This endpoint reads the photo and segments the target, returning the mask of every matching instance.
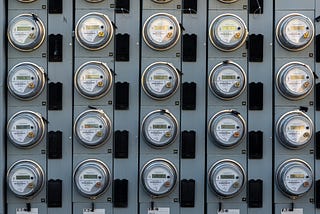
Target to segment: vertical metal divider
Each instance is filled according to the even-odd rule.
[[[274,174],[275,168],[275,131],[274,127],[275,115],[275,92],[273,88],[272,93],[272,137],[271,135],[272,143],[272,213],[275,214],[276,214],[275,203],[275,188],[274,190],[275,184],[274,180],[275,172]],[[272,9],[273,13],[272,18],[273,16],[273,24],[272,45],[272,86],[274,86],[275,80],[275,41],[276,43],[274,35],[275,31],[275,1],[277,0],[274,0],[272,1],[273,5]]]

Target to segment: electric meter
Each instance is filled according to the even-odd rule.
[[[233,51],[239,48],[245,43],[248,33],[246,25],[244,21],[239,17],[233,14],[232,14],[226,13],[228,14],[223,14],[215,18],[211,23],[209,31],[209,35],[211,43],[218,49],[222,51]]]
[[[144,165],[141,174],[141,179],[142,185],[147,193],[151,195],[153,197],[163,197],[171,193],[173,190],[177,182],[177,171],[174,165],[169,161],[165,159],[157,158],[150,161]]]
[[[311,119],[304,113],[299,110],[295,110],[297,111],[291,111],[287,113],[280,117],[278,121],[276,126],[277,130],[276,129],[277,136],[281,144],[288,148],[293,149],[299,149],[305,146],[312,141],[311,140],[311,139],[313,135],[313,123]]]
[[[282,47],[290,51],[299,51],[304,49],[310,45],[314,37],[314,26],[311,20],[307,17],[301,14],[296,13],[292,13],[287,15],[280,20],[277,25],[276,32],[276,36],[277,40]]]
[[[239,1],[237,0],[217,0],[220,2],[230,4],[228,3],[233,3]]]
[[[211,72],[209,78],[209,86],[211,90],[215,95],[221,99],[226,100],[234,99],[235,98],[239,96],[244,90],[246,86],[246,75],[243,69],[237,64],[233,62],[229,61],[225,61],[225,62],[219,64],[214,67]]]
[[[291,62],[281,67],[277,75],[277,79],[276,84],[279,92],[285,97],[291,100],[297,100],[301,99],[305,97],[312,91],[314,84],[314,79],[313,72],[309,66],[303,63],[297,62]]]
[[[21,160],[14,163],[9,169],[7,173],[7,181],[9,188],[16,197],[30,199],[40,192],[40,191],[44,185],[44,174],[43,170],[40,165],[35,162],[31,160]]]
[[[164,62],[157,62],[148,66],[143,73],[142,78],[142,83],[143,89],[146,93],[146,94],[152,98],[157,100],[161,100],[166,99],[170,97],[176,92],[180,85],[180,76],[176,68],[171,64]]]
[[[8,122],[7,128],[8,138],[11,143],[16,146],[20,148],[28,148],[32,147],[36,145],[43,139],[45,132],[45,125],[41,115],[38,113],[30,111],[20,111],[12,116]]]
[[[113,28],[112,23],[108,17],[109,16],[107,16],[101,13],[94,12],[86,14],[82,17],[81,17],[76,26],[75,33],[76,31],[76,38],[80,45],[85,48],[89,50],[99,50],[107,46],[110,42],[113,36]]]
[[[246,180],[245,172],[240,164],[232,160],[226,159],[219,161],[212,165],[212,167],[210,168],[208,176],[209,176],[209,184],[211,188],[219,197],[224,198],[230,198],[235,196],[241,192],[241,191],[244,187]]]
[[[214,115],[210,120],[208,130],[212,138],[214,143],[221,147],[226,148],[231,148],[236,146],[245,138],[246,132],[246,126],[245,121],[241,115],[237,112],[232,110],[223,110]]]
[[[79,115],[76,120],[75,123],[74,128],[74,132],[78,141],[82,144],[87,147],[91,147],[92,148],[100,146],[105,143],[107,142],[111,135],[111,129],[112,131],[111,122],[108,116],[101,110],[87,110]]]
[[[180,38],[181,34],[180,26],[178,20],[174,16],[167,13],[157,13],[148,18],[145,22],[143,28],[143,38],[146,44],[151,48],[155,50],[162,51],[167,50],[171,48],[177,43]]]
[[[292,199],[296,199],[306,194],[311,188],[313,184],[313,173],[311,168],[305,161],[297,159],[292,159],[286,161],[279,166],[276,173],[276,180],[278,187],[283,194]]]
[[[108,66],[104,63],[95,61],[90,61],[80,66],[75,75],[74,80],[75,87],[79,94],[86,98],[91,99],[96,99],[100,98],[105,95],[109,92],[113,83],[113,77],[111,71]]]
[[[100,196],[107,191],[108,187],[110,186],[111,178],[110,170],[106,164],[99,160],[93,159],[89,159],[80,163],[75,169],[74,176],[74,180],[76,188],[81,195],[90,199],[94,199]]]
[[[162,148],[174,142],[175,138],[177,137],[178,131],[178,124],[176,119],[169,111],[165,110],[157,110],[148,114],[143,120],[142,125],[142,129],[143,135],[147,143],[151,146],[157,148]]]
[[[173,0],[150,0],[156,3],[162,4],[171,2]]]
[[[9,71],[7,81],[8,89],[12,95],[19,99],[24,100],[29,100],[34,98],[38,96],[43,91],[45,83],[45,78],[44,69],[33,63],[29,62],[24,62],[16,65]]]
[[[37,15],[33,14],[22,14],[17,16],[11,20],[8,26],[8,39],[11,45],[18,50],[23,51],[32,51],[38,48],[43,42],[45,38],[45,27],[43,23]]]

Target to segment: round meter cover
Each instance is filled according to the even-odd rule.
[[[219,98],[224,100],[228,100],[233,99],[239,96],[244,90],[246,86],[246,75],[242,68],[237,64],[233,62],[229,61],[226,61],[215,66],[211,71],[209,78],[209,86],[212,92]]]
[[[293,13],[287,15],[280,20],[277,25],[276,32],[276,36],[277,40],[282,47],[290,51],[299,51],[304,49],[310,45],[314,37],[314,26],[311,20],[307,17],[301,14]]]
[[[211,43],[218,49],[222,51],[233,51],[241,47],[245,42],[247,38],[248,33],[246,25],[244,21],[239,17],[233,14],[226,13],[228,14],[223,14],[215,18],[211,23],[209,31],[209,35]]]
[[[18,2],[27,3],[35,2],[37,0],[17,0]]]
[[[111,122],[108,116],[101,110],[87,110],[79,115],[76,120],[74,126],[74,132],[76,137],[79,142],[85,146],[90,148],[94,148],[102,145],[107,142],[111,135],[111,129],[112,131]]]
[[[109,17],[101,13],[93,12],[94,13],[89,13],[81,17],[76,26],[75,33],[76,31],[76,39],[82,47],[83,47],[89,50],[99,50],[107,46],[110,42],[113,36],[113,27]]]
[[[43,139],[45,131],[45,125],[41,115],[35,112],[29,111],[20,111],[12,116],[8,122],[7,127],[7,133],[9,141],[14,145],[20,148],[30,148],[36,145]]]
[[[208,130],[212,138],[214,143],[218,146],[224,148],[231,148],[237,146],[245,138],[246,132],[246,126],[245,121],[241,115],[239,113],[232,110],[223,110],[214,115],[210,120]]]
[[[296,199],[304,195],[312,188],[313,182],[313,173],[311,167],[304,161],[297,159],[292,159],[286,161],[279,166],[276,173],[276,180],[278,187],[283,194],[292,199]]]
[[[217,0],[220,2],[229,4],[227,3],[233,3],[239,1],[237,0]]]
[[[29,62],[24,62],[16,65],[9,71],[7,81],[8,89],[12,95],[19,99],[24,100],[29,100],[34,98],[38,96],[42,91],[44,87],[45,83],[45,78],[44,69],[33,63]]]
[[[96,198],[100,196],[107,191],[108,187],[110,186],[111,178],[110,170],[106,164],[99,160],[93,159],[89,159],[82,162],[75,168],[74,175],[74,180],[76,188],[81,195],[87,198]]]
[[[246,180],[245,172],[240,164],[232,160],[225,159],[225,160],[218,161],[217,163],[213,164],[209,171],[208,178],[209,176],[209,184],[211,188],[219,197],[224,198],[229,198],[233,197],[239,193],[240,193],[243,188],[245,184]]]
[[[173,16],[169,14],[165,13],[157,13],[148,18],[145,22],[143,28],[143,38],[146,44],[151,48],[155,50],[162,51],[167,50],[171,48],[177,43],[180,38],[181,34],[181,32],[178,20]]]
[[[150,0],[156,3],[163,4],[171,2],[173,0]]]
[[[171,193],[173,190],[177,182],[177,171],[175,167],[170,161],[163,159],[157,158],[159,159],[154,159],[145,164],[142,169],[141,175],[141,179],[142,185],[147,193],[151,195],[153,197],[163,197]]]
[[[157,110],[150,113],[143,119],[142,126],[142,132],[145,139],[148,144],[153,147],[158,148],[162,148],[174,142],[175,138],[177,137],[178,131],[178,124],[175,117],[169,112],[165,110]]]
[[[176,92],[180,85],[180,76],[176,68],[171,64],[164,62],[157,62],[148,66],[143,73],[142,78],[142,83],[143,89],[146,93],[146,94],[152,98],[157,100],[161,100],[166,99],[170,97]]]
[[[304,113],[298,110],[296,111],[292,111],[285,114],[281,117],[279,119],[276,126],[277,130],[276,129],[277,135],[277,136],[281,144],[290,149],[298,149],[302,148],[308,144],[309,142],[310,144],[313,134],[313,123],[311,119]]]
[[[314,77],[313,72],[309,66],[305,64],[298,62],[291,62],[281,67],[277,75],[277,80],[276,82],[278,90],[282,95],[288,99],[293,100],[297,100],[301,99],[305,97],[312,91],[314,84]]]
[[[22,14],[17,16],[10,21],[8,25],[8,32],[7,30],[8,39],[11,45],[15,48],[20,51],[32,51],[38,48],[43,42],[45,38],[45,27],[43,23],[37,15],[33,14]]]
[[[96,3],[103,2],[105,0],[84,0],[91,3]]]
[[[86,98],[91,99],[96,99],[100,98],[105,95],[109,92],[113,83],[113,77],[111,71],[108,66],[104,63],[95,61],[90,61],[80,66],[75,75],[74,80],[75,87],[79,94]]]
[[[7,173],[7,181],[9,188],[16,197],[22,198],[29,199],[33,197],[38,193],[39,193],[42,188],[44,184],[44,173],[40,165],[33,161],[29,160],[22,160],[15,162],[9,169]]]

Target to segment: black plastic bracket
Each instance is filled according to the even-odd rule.
[[[48,134],[48,154],[49,152],[48,157],[50,159],[61,159],[62,157],[62,132],[60,131],[55,131],[57,132],[51,131]]]
[[[62,180],[56,179],[58,180],[52,180],[52,179],[48,181],[47,199],[48,207],[62,207]]]
[[[182,132],[181,149],[181,155],[183,159],[193,159],[195,158],[196,144],[196,132],[194,131],[184,131]]]
[[[55,34],[50,34],[49,37],[49,62],[62,62],[63,60],[63,37],[61,34],[53,35]]]
[[[183,37],[183,61],[186,62],[196,62],[197,58],[197,35],[195,34],[184,34]]]
[[[182,207],[194,207],[195,199],[195,180],[191,179],[189,180],[184,179],[182,180],[181,181],[181,189],[180,196],[181,200],[180,205]]]
[[[318,160],[320,160],[320,131],[318,131],[317,133],[316,131],[315,138],[315,158]],[[319,199],[320,201],[320,198]]]
[[[248,191],[248,206],[251,208],[259,208],[263,207],[263,181],[259,179],[257,180],[249,180]]]
[[[123,208],[128,206],[128,180],[126,179],[121,179],[123,180],[117,179],[115,180],[114,181],[113,198],[113,206],[116,207]]]
[[[115,12],[118,13],[129,13],[130,11],[130,0],[116,0],[115,5],[116,5],[115,8]]]
[[[263,157],[263,132],[261,131],[252,131],[250,132],[249,133],[249,159],[262,159]]]
[[[196,14],[197,12],[197,1],[199,0],[183,0],[183,13],[186,14]]]
[[[315,53],[316,62],[319,63],[320,61],[320,34],[318,35],[316,35],[315,42],[316,44],[315,49],[316,55]]]
[[[196,92],[197,84],[193,82],[189,83],[185,82],[184,84],[183,82],[182,99],[182,109],[185,110],[195,110],[196,108]]]
[[[129,108],[129,83],[127,82],[117,82],[115,87],[115,109],[118,110],[128,110]]]
[[[128,146],[129,136],[129,132],[125,130],[123,131],[119,131],[119,130],[115,132],[115,136],[114,145],[115,149],[114,153],[116,159],[117,158],[123,159],[128,158]]]
[[[315,94],[316,92],[315,99],[316,111],[320,111],[320,83],[317,83],[315,87]]]
[[[320,180],[318,180],[314,183],[316,184],[315,187],[315,205],[316,209],[320,209]]]
[[[128,34],[117,34],[116,37],[116,58],[115,56],[116,61],[129,61],[130,59],[130,35]]]
[[[250,14],[263,14],[264,10],[264,1],[262,0],[250,0],[249,3],[249,10]]]
[[[63,1],[61,0],[49,0],[48,4],[48,8],[49,14],[61,14],[63,11]]]
[[[249,48],[248,46],[249,52],[249,61],[252,62],[263,62],[264,41],[264,36],[261,34],[255,35],[257,34],[253,34],[249,36]]]
[[[48,101],[49,105],[49,110],[62,110],[62,96],[63,84],[59,82],[55,83],[51,82],[50,84],[49,82],[49,97]]]
[[[249,84],[249,110],[263,110],[263,83],[260,82],[256,83],[253,82]]]

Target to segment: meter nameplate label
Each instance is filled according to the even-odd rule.
[[[305,71],[302,70],[298,68],[293,68],[295,69],[290,70],[286,76],[285,81],[287,82],[285,82],[287,86],[290,90],[295,92],[298,93],[303,93],[306,89],[306,87],[303,87],[305,83],[311,81],[306,78],[309,78]]]
[[[102,176],[99,172],[99,171],[93,168],[91,169],[87,169],[81,172],[80,176],[79,177],[79,184],[82,189],[88,192],[94,191],[93,190],[94,188],[98,188],[99,189],[102,185],[101,186],[102,179],[101,181]]]
[[[225,43],[232,43],[241,39],[242,37],[242,30],[240,26],[239,22],[233,19],[224,19],[217,27],[217,34],[220,40],[224,42]]]
[[[147,177],[147,181],[149,188],[153,190],[158,192],[161,188],[167,184],[169,185],[167,186],[171,186],[170,177],[168,173],[165,169],[160,168],[156,168],[152,170],[151,171]],[[170,183],[167,183],[168,182]]]
[[[32,182],[31,176],[32,177],[33,177],[32,173],[29,172],[31,171],[24,169],[19,169],[11,178],[11,183],[13,187],[17,192],[24,193],[28,187]],[[32,184],[31,189],[35,188],[34,187]]]
[[[230,92],[230,91],[236,84],[236,83],[240,81],[238,77],[239,77],[237,73],[234,70],[230,69],[226,69],[222,71],[224,72],[220,72],[217,77],[216,81],[218,89],[221,91],[226,92]]]
[[[105,209],[96,209],[93,211],[90,210],[92,209],[83,209],[83,214],[105,214]]]
[[[238,189],[242,186],[239,185],[235,186],[235,184],[238,180],[239,176],[234,170],[225,169],[218,174],[216,178],[216,184],[218,188],[224,192],[229,192],[232,187]]]
[[[148,210],[148,214],[170,214],[170,208],[166,208],[162,207],[163,208],[156,208],[153,210]]]
[[[36,35],[34,35],[35,28],[36,28],[34,24],[27,20],[21,20],[14,25],[12,31],[12,35],[15,41],[20,43],[23,44],[27,43],[27,40],[30,39],[34,39]]]
[[[167,43],[171,41],[176,33],[176,31],[174,23],[168,17],[166,18],[158,18],[152,21],[149,26],[148,32],[150,35],[153,41],[154,41],[161,44],[162,43]]]
[[[100,32],[104,32],[105,27],[103,23],[103,22],[98,19],[94,18],[87,18],[83,23],[80,32],[84,39],[89,42],[94,42],[97,37],[105,37],[103,36],[101,35],[105,34]]]
[[[299,191],[300,187],[305,188],[303,187],[306,183],[307,182],[309,186],[310,185],[308,181],[309,180],[308,176],[309,177],[308,173],[303,170],[300,168],[299,168],[296,167],[289,170],[285,177],[285,183],[287,187],[288,188],[292,191]]]
[[[296,43],[296,44],[300,44],[302,38],[304,41],[304,39],[309,37],[312,36],[307,33],[309,33],[309,29],[310,27],[303,21],[299,19],[293,19],[288,23],[286,27],[285,32],[287,36],[290,41]],[[307,36],[308,35],[310,36]]]
[[[30,212],[26,211],[25,212],[25,208],[17,208],[16,210],[16,214],[38,214],[39,212],[38,213],[38,208],[31,208],[31,211]]]
[[[283,209],[281,210],[281,214],[303,214],[304,213],[302,208],[294,208],[293,211],[291,211],[288,209]]]
[[[230,141],[230,140],[234,135],[234,134],[237,130],[237,126],[239,126],[234,120],[227,118],[225,118],[218,122],[216,130],[219,139],[220,139],[226,142]]]
[[[149,84],[152,90],[156,92],[162,92],[165,87],[168,87],[168,83],[170,83],[170,79],[172,79],[171,75],[168,71],[161,69],[156,69],[158,70],[154,70],[150,75],[148,80],[149,82]]]
[[[22,70],[17,71],[13,76],[11,80],[14,90],[21,93],[25,92],[28,87],[30,88],[30,85],[33,84],[33,88],[35,87],[35,83],[34,85],[33,81],[35,78],[35,76],[30,71],[25,69],[20,69]]]
[[[216,212],[218,213],[216,214],[240,214],[240,210],[238,209],[224,209]]]
[[[88,141],[92,141],[94,138],[94,137],[98,135],[98,132],[101,132],[102,128],[103,128],[104,124],[103,124],[96,118],[86,118],[81,122],[80,129],[80,133],[81,137]]]
[[[171,127],[170,123],[165,120],[161,118],[156,118],[151,121],[148,127],[148,134],[152,140],[159,142],[160,142],[163,137],[169,133],[171,133]]]
[[[306,140],[310,138],[311,134],[310,132],[310,127],[303,121],[299,119],[291,119],[293,120],[289,121],[286,127],[286,135],[288,139],[294,142],[299,143],[305,143]],[[305,134],[308,133],[307,135]],[[307,128],[308,126],[309,128]]]
[[[33,132],[32,129],[33,125],[34,125],[30,120],[21,118],[12,125],[12,128],[11,133],[14,140],[20,142],[24,142],[27,137],[28,137],[29,133]],[[31,137],[31,138],[35,135],[33,135],[29,137]]]
[[[95,88],[101,84],[103,85],[104,83],[104,74],[98,70],[96,69],[86,69],[82,74],[80,77],[80,84],[86,91],[93,92]]]

